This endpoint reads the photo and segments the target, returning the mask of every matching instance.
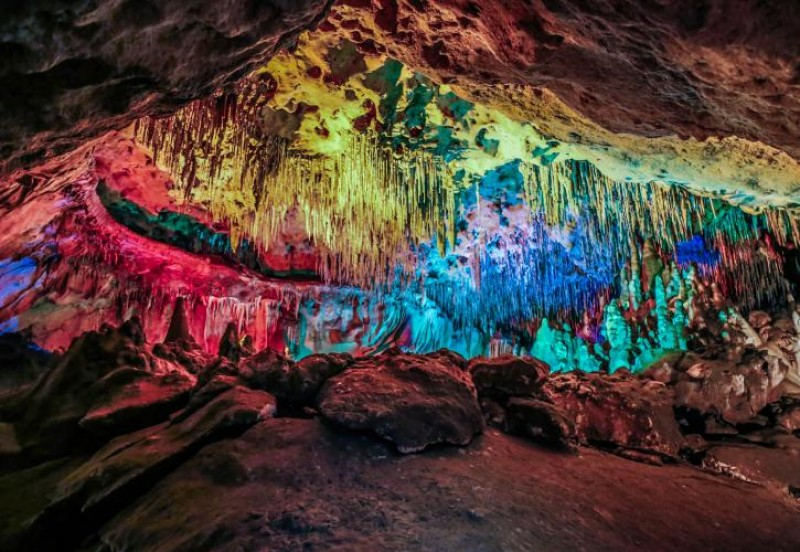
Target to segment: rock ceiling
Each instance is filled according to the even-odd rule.
[[[363,53],[384,53],[453,90],[462,97],[534,126],[543,137],[557,141],[561,157],[592,160],[608,177],[641,181],[657,180],[725,194],[741,204],[793,205],[800,182],[800,131],[798,6],[791,2],[701,0],[572,2],[551,0],[482,3],[451,0],[344,0],[333,7],[320,30],[353,41]],[[244,76],[320,19],[327,6],[321,1],[251,3],[230,1],[224,9],[201,2],[184,3],[81,2],[69,8],[42,0],[20,4],[4,18],[0,35],[7,62],[0,69],[4,97],[0,111],[5,169],[35,164],[37,159],[62,152],[111,128],[119,128],[142,115],[165,115],[190,99],[203,96]],[[175,50],[171,45],[180,44],[180,55],[164,53]]]

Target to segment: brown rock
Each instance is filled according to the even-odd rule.
[[[293,363],[273,351],[263,351],[251,357],[244,362],[240,376],[252,387],[265,390],[276,396],[279,401],[284,401],[295,406],[307,406],[312,404],[315,397],[326,380],[340,373],[355,360],[348,354],[311,355]]]
[[[673,411],[673,398],[668,388],[660,383],[620,373],[610,374],[572,372],[551,375],[545,383],[543,393],[553,404],[574,420],[578,439],[583,443],[596,443],[655,452],[671,456],[677,456],[683,442]]]
[[[690,364],[687,359],[688,368],[679,367],[673,374],[672,386],[675,393],[675,405],[695,410],[701,414],[718,416],[721,420],[733,424],[742,424],[753,420],[766,405],[780,398],[782,376],[770,367],[770,363],[759,354],[754,354],[738,363],[724,361],[704,360]]]
[[[578,442],[574,421],[560,409],[552,404],[536,399],[514,397],[509,400],[507,407],[507,431],[512,434],[525,436],[560,449],[576,450]]]
[[[61,481],[50,503],[32,524],[31,534],[45,540],[29,544],[37,549],[51,548],[53,543],[48,538],[49,528],[72,525],[71,532],[77,535],[115,512],[114,508],[125,501],[132,500],[206,444],[240,433],[257,422],[273,415],[275,411],[275,399],[265,392],[237,387],[220,394],[206,405],[179,422],[169,422],[114,439]]]
[[[201,0],[145,2],[75,2],[66,7],[54,2],[35,1],[18,3],[4,10],[0,25],[0,49],[6,62],[0,68],[0,89],[4,90],[0,110],[0,174],[18,166],[28,166],[44,157],[56,156],[108,131],[123,128],[143,115],[165,115],[193,99],[204,97],[242,77],[315,22],[328,5],[324,0],[301,0],[290,2],[263,1],[256,4],[240,0],[228,1],[223,8]]]
[[[239,338],[238,327],[235,322],[229,322],[220,340],[218,351],[218,356],[229,360],[234,363],[237,363],[243,355],[243,353]]]
[[[468,375],[456,366],[428,356],[393,353],[359,361],[324,384],[317,397],[317,405],[321,414],[333,423],[352,430],[372,432],[394,443],[401,453],[417,452],[432,444],[442,443],[465,445],[484,427],[475,389]]]
[[[776,425],[790,432],[795,432],[800,431],[800,402],[786,406],[781,413],[777,415]]]
[[[549,367],[543,362],[532,357],[518,357],[510,355],[506,355],[495,358],[475,358],[469,364],[469,370],[476,388],[480,396],[500,398],[518,395],[531,395],[539,389],[549,372]]]
[[[138,319],[133,318],[116,329],[107,326],[96,332],[88,332],[77,339],[56,366],[37,382],[20,404],[23,408],[15,422],[19,443],[26,461],[36,461],[80,450],[95,448],[102,439],[161,420],[184,403],[193,384],[193,377],[179,366],[151,355],[144,343],[144,332]]]

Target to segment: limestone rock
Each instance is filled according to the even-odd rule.
[[[74,524],[78,533],[81,526],[97,522],[114,513],[114,507],[122,501],[131,500],[188,458],[203,446],[223,438],[239,434],[257,422],[273,415],[275,410],[275,399],[265,392],[236,387],[221,394],[202,408],[176,423],[169,422],[114,439],[61,481],[52,500],[32,525],[32,535],[46,536],[49,527],[59,527],[66,523]]]
[[[484,427],[475,389],[468,375],[458,367],[439,359],[418,355],[395,353],[358,361],[339,375],[327,380],[317,396],[317,406],[322,415],[336,424],[352,430],[368,431],[393,442],[401,453],[417,452],[432,444],[442,443],[465,445]]]
[[[156,375],[136,370],[121,368],[111,373],[98,382],[98,387],[108,389],[107,393],[101,394],[78,423],[80,427],[99,437],[106,438],[127,433],[161,422],[173,412],[185,405],[189,398],[189,394],[195,383],[195,379],[186,374],[178,371],[165,375]]]
[[[118,328],[105,327],[97,332],[89,332],[77,339],[56,366],[38,381],[21,403],[23,409],[14,421],[20,444],[26,457],[31,460],[47,458],[96,446],[98,435],[110,436],[162,419],[172,410],[179,407],[193,383],[193,378],[180,367],[150,354],[146,347],[140,322],[135,317]]]
[[[273,351],[267,350],[248,358],[243,364],[240,375],[252,387],[265,390],[276,396],[279,400],[295,406],[307,406],[312,404],[315,397],[326,380],[340,373],[355,360],[348,354],[326,354],[312,355],[293,363]]]
[[[773,362],[762,352],[750,351],[739,361],[717,360],[706,360],[692,354],[684,355],[679,362],[674,364],[668,376],[663,378],[674,390],[676,407],[690,409],[704,415],[713,415],[730,424],[742,424],[753,420],[764,407],[780,398],[782,390],[780,385],[783,380],[785,369]]]

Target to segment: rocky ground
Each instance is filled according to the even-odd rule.
[[[416,356],[392,349],[376,357],[355,359],[347,355],[315,355],[295,363],[270,350],[253,353],[230,327],[215,358],[204,353],[188,334],[182,309],[177,309],[166,342],[150,347],[137,320],[83,335],[63,355],[53,357],[27,347],[19,336],[2,338],[3,361],[18,376],[0,378],[0,550],[668,550],[796,550],[800,539],[800,402],[770,384],[768,363],[752,360],[715,366],[687,355],[668,356],[644,374],[553,374],[539,360],[508,357],[468,361],[448,351]]]

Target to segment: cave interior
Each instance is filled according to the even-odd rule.
[[[227,0],[33,0],[0,8],[0,550],[432,550],[798,550],[800,544],[800,220],[800,4],[792,0]]]

